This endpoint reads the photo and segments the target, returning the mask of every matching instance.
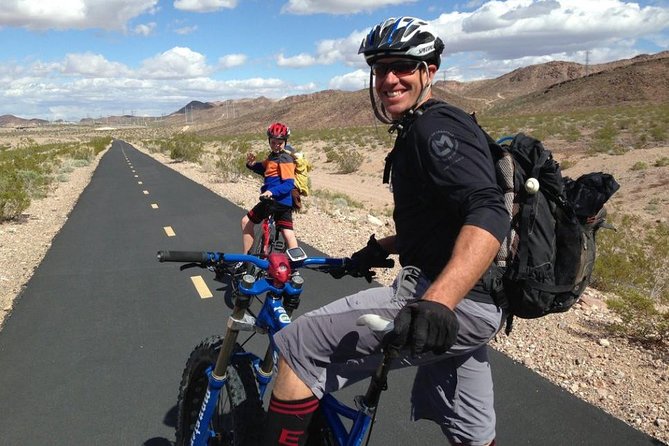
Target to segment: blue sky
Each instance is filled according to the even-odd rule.
[[[29,118],[77,120],[81,118],[114,115],[159,116],[173,112],[191,100],[216,101],[264,96],[274,99],[328,89],[357,90],[365,87],[369,72],[357,50],[364,35],[374,25],[388,17],[415,16],[432,22],[447,46],[438,78],[465,81],[496,77],[519,67],[554,60],[584,62],[600,63],[669,49],[669,0],[509,0],[505,1],[337,0],[1,0],[0,7],[0,113]]]

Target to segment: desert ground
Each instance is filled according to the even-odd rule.
[[[669,358],[611,334],[605,328],[616,316],[606,308],[606,296],[588,288],[581,303],[568,312],[535,320],[517,320],[511,336],[501,334],[491,344],[492,348],[502,351],[565,389],[664,442],[669,442]],[[338,174],[324,159],[319,145],[302,144],[314,167],[311,176],[312,188],[340,192],[361,203],[362,207],[343,206],[335,201],[319,198],[317,194],[306,198],[306,212],[294,216],[298,239],[332,255],[348,255],[363,246],[370,234],[385,235],[393,231],[390,215],[391,194],[380,180],[383,160],[381,151],[369,155],[360,170],[352,174]],[[0,320],[11,316],[13,304],[48,250],[52,239],[66,221],[82,190],[86,187],[103,152],[90,165],[71,171],[66,182],[58,182],[44,199],[35,200],[18,220],[0,223]],[[622,187],[607,206],[609,210],[638,214],[649,224],[660,221],[666,223],[669,216],[669,166],[634,171],[631,167],[641,160],[652,166],[654,161],[669,154],[668,146],[628,151],[625,155],[601,155],[585,157],[555,151],[555,158],[568,157],[573,165],[563,173],[573,178],[588,171],[604,171],[613,174]],[[258,180],[244,178],[233,183],[222,183],[211,167],[186,162],[176,163],[163,155],[153,153],[156,159],[246,209],[256,202]],[[86,137],[79,135],[36,132],[28,135],[2,130],[0,134],[0,143],[28,136],[39,142]],[[125,138],[139,149],[150,153],[140,139]],[[386,284],[392,280],[392,271],[379,274],[379,282]]]

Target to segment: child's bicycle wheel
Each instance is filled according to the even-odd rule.
[[[257,423],[261,423],[264,417],[264,411],[260,400],[250,356],[242,354],[244,349],[236,345],[227,370],[227,382],[220,395],[210,426],[201,426],[200,429],[208,429],[216,433],[209,441],[207,445],[232,446],[257,443],[261,431]],[[187,362],[181,381],[177,405],[176,446],[189,445],[207,389],[208,380],[207,369],[214,366],[223,340],[223,336],[213,336],[202,341],[192,352]]]

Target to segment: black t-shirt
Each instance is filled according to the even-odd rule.
[[[451,256],[455,241],[463,224],[473,225],[488,231],[501,242],[509,229],[508,215],[504,205],[502,192],[497,184],[493,162],[485,135],[469,115],[453,106],[435,106],[436,101],[431,100],[421,108],[425,111],[398,135],[392,155],[391,181],[395,204],[394,217],[397,235],[396,242],[401,264],[418,266],[432,281],[441,272]],[[468,297],[478,300],[490,301],[489,293],[484,291],[480,280]]]

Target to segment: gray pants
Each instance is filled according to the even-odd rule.
[[[356,320],[361,314],[374,313],[392,320],[405,304],[423,295],[430,282],[415,268],[407,267],[402,270],[391,287],[372,288],[338,300],[298,318],[275,336],[277,346],[290,367],[318,398],[358,381],[369,378],[381,361],[380,344],[381,338],[366,327],[356,326]],[[411,397],[413,420],[429,419],[439,424],[451,442],[479,445],[486,444],[495,438],[495,416],[493,404],[493,386],[486,344],[497,332],[501,322],[502,312],[494,305],[465,299],[455,309],[460,326],[456,344],[444,355],[425,354],[415,357],[407,355],[398,359],[392,368],[418,366]]]

